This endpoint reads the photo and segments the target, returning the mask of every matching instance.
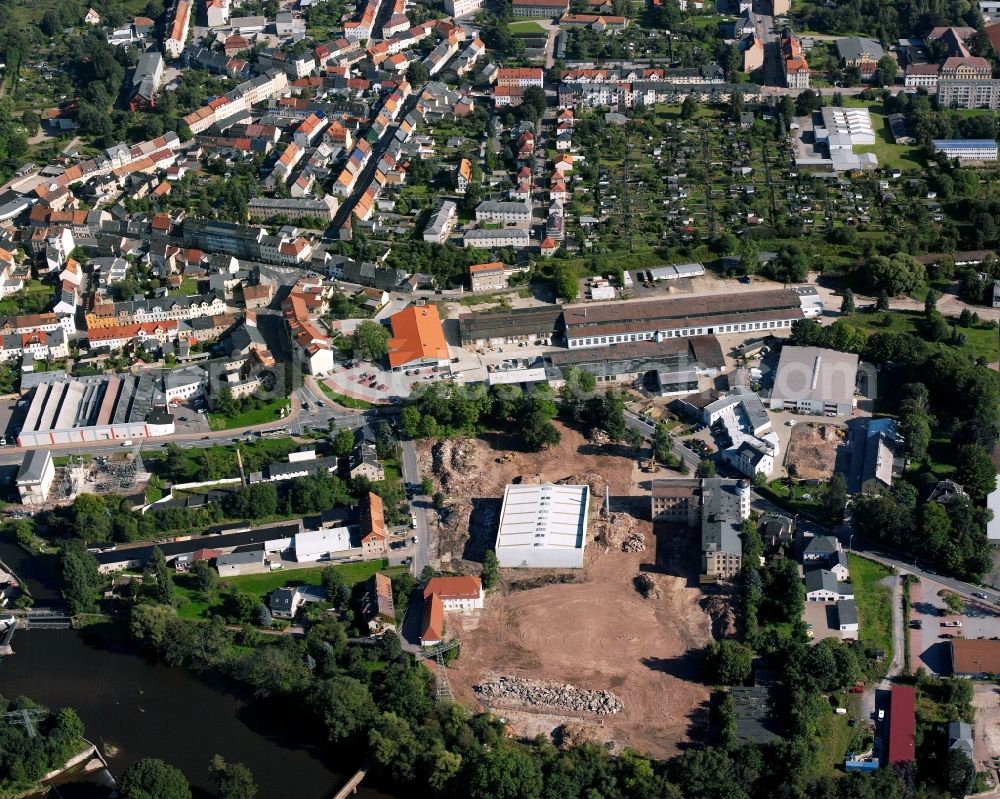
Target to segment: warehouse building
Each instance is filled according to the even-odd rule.
[[[460,337],[462,345],[468,347],[495,347],[523,342],[545,344],[551,344],[558,334],[560,328],[563,309],[560,305],[521,308],[500,312],[462,314],[459,318]]]
[[[567,345],[571,349],[637,341],[742,332],[790,330],[793,322],[805,316],[802,297],[794,290],[778,289],[769,291],[701,297],[680,297],[625,304],[587,305],[564,308],[563,315]]]
[[[506,486],[495,549],[500,566],[528,568],[583,568],[588,519],[589,489],[587,485],[517,485]]]
[[[634,380],[647,377],[660,395],[687,394],[698,390],[699,375],[714,376],[725,370],[725,360],[717,338],[713,336],[697,336],[684,339],[647,340],[599,347],[557,351],[546,356],[549,363],[546,372],[550,385],[557,387],[564,383],[564,373],[575,366],[594,375],[598,383]]]
[[[62,380],[40,385],[36,388],[17,439],[18,446],[27,447],[80,442],[139,439],[168,435],[174,433],[174,419],[167,409],[161,392],[157,390],[156,379],[147,372],[139,376],[119,375]]]
[[[858,367],[858,355],[823,348],[783,346],[770,398],[770,409],[775,410],[793,410],[800,413],[819,415],[850,415],[853,410]]]

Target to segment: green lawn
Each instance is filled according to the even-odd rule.
[[[245,591],[265,597],[278,587],[301,585],[320,585],[323,571],[329,564],[324,564],[315,568],[287,571],[277,571],[268,573],[229,578],[225,582]],[[405,567],[387,568],[387,560],[374,560],[347,564],[334,567],[348,585],[353,585],[368,579],[377,571],[383,571],[391,576],[405,571]]]
[[[875,562],[850,553],[849,558],[849,567],[851,580],[854,590],[860,625],[860,641],[865,646],[882,649],[887,653],[883,665],[891,663],[893,648],[892,613],[892,593],[889,586],[877,584],[891,573],[887,568]]]
[[[538,23],[533,21],[516,21],[508,23],[508,29],[510,33],[514,35],[523,34],[545,34],[545,28]]]
[[[348,408],[357,409],[368,409],[374,407],[373,404],[364,400],[353,398],[342,395],[336,392],[323,381],[318,381],[320,386],[326,395],[334,402]]]
[[[212,430],[220,430],[233,429],[264,424],[280,420],[279,410],[287,405],[287,398],[280,397],[261,407],[230,417],[215,413],[208,413],[209,423]]]
[[[816,748],[815,763],[816,776],[834,776],[840,773],[847,753],[860,728],[853,728],[849,726],[849,716],[835,714],[831,709],[828,715],[824,715],[819,722],[815,744]]]
[[[876,135],[876,143],[872,145],[857,146],[853,149],[858,153],[872,152],[876,154],[880,167],[892,167],[904,170],[913,170],[922,169],[926,163],[920,152],[920,148],[914,145],[897,145],[894,141],[882,104],[858,100],[854,98],[845,98],[845,106],[867,107],[871,115],[872,125]]]
[[[890,311],[887,316],[883,313],[858,313],[841,317],[850,325],[870,333],[882,332],[909,333],[920,336],[918,325],[923,316],[922,312],[914,311]],[[1000,360],[1000,346],[996,329],[984,327],[971,327],[965,328],[957,327],[957,332],[965,334],[967,342],[959,349],[972,358],[984,357],[990,363]],[[954,346],[944,343],[937,344],[943,350]]]

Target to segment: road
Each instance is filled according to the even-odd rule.
[[[989,603],[1000,605],[1000,591],[940,574],[916,563],[912,555],[894,551],[880,543],[868,541],[857,534],[847,525],[842,525],[835,530],[789,513],[760,495],[753,493],[752,506],[755,510],[794,516],[797,529],[816,535],[832,535],[838,538],[848,551],[868,558],[898,571],[900,576],[910,574],[937,583],[969,600],[975,599],[973,592],[985,594]]]
[[[648,423],[629,411],[624,412],[626,424],[629,428],[636,429],[648,439],[652,437],[654,425]],[[696,453],[683,446],[680,441],[674,440],[672,451],[685,463],[693,470],[697,467],[701,459]]]
[[[430,529],[427,518],[427,509],[431,507],[431,499],[422,493],[421,485],[422,479],[419,469],[414,443],[409,439],[401,440],[402,456],[402,475],[404,483],[414,487],[415,494],[411,501],[411,512],[416,524],[414,534],[418,539],[413,551],[412,570],[415,577],[419,577],[425,568],[430,564]]]

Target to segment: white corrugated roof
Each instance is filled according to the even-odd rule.
[[[553,548],[583,549],[589,500],[589,487],[585,485],[546,485],[508,485],[505,492],[496,547],[499,555],[503,547],[520,547],[535,546]]]

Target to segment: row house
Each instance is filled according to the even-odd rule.
[[[84,316],[88,330],[137,323],[147,323],[171,320],[189,320],[194,318],[218,315],[226,312],[227,307],[221,293],[216,291],[200,295],[178,295],[118,302],[103,302],[97,304]]]
[[[543,87],[543,70],[540,68],[501,68],[498,73],[497,78],[497,85],[503,87],[511,87],[515,86],[525,88],[530,86]]]
[[[284,71],[268,70],[263,74],[242,83],[231,91],[184,117],[183,121],[194,134],[199,133],[218,121],[226,119],[237,113],[249,111],[254,105],[286,92],[288,88],[288,76]]]
[[[0,361],[4,362],[29,355],[38,360],[58,360],[68,357],[69,353],[68,341],[66,331],[60,328],[48,332],[36,331],[25,333],[4,334],[0,339],[2,343],[0,347]]]
[[[51,332],[62,328],[69,335],[73,335],[77,332],[73,315],[61,316],[54,313],[43,313],[0,317],[0,334],[4,335],[40,332]]]
[[[90,346],[95,348],[106,347],[112,350],[118,350],[134,342],[141,346],[146,342],[154,340],[162,346],[168,342],[177,340],[179,332],[179,322],[175,320],[170,322],[153,322],[129,324],[92,330],[88,330],[87,337]]]
[[[307,372],[314,375],[327,373],[332,370],[334,362],[332,345],[329,339],[312,319],[310,309],[310,303],[317,309],[322,308],[322,300],[316,302],[316,293],[303,290],[299,282],[293,288],[282,304],[283,315],[288,325],[293,352]]]
[[[174,10],[174,16],[168,27],[169,32],[164,42],[164,49],[169,57],[175,59],[180,58],[184,50],[189,29],[192,10],[192,0],[177,0]]]
[[[283,71],[287,75],[294,79],[301,78],[312,73],[316,70],[316,63],[312,55],[306,53],[295,55],[279,50],[262,50],[258,56],[258,65],[263,68]]]

